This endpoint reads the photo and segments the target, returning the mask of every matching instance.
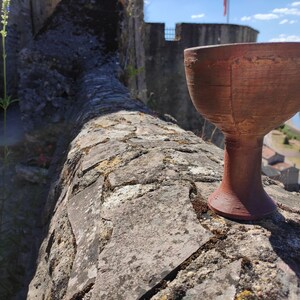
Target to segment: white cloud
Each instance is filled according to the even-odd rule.
[[[144,0],[144,5],[146,6],[150,4],[150,0]]]
[[[278,23],[281,25],[284,24],[289,23],[289,20],[288,19],[284,19]]]
[[[294,24],[299,22],[296,20],[292,20],[284,19],[278,23],[281,25],[286,24]]]
[[[254,17],[255,19],[260,20],[267,20],[278,19],[279,17],[278,15],[271,13],[269,14],[255,14]]]
[[[281,34],[276,38],[270,39],[269,42],[300,42],[300,36],[292,35]]]
[[[275,14],[291,15],[295,15],[300,16],[300,10],[297,8],[276,8],[271,11]]]
[[[241,19],[241,21],[247,21],[251,20],[251,16],[243,16]]]
[[[291,8],[276,8],[271,12],[276,13],[287,14],[292,11],[294,10],[298,10],[294,8],[289,9]]]
[[[273,12],[267,13],[259,13],[252,16],[243,16],[240,21],[249,21],[255,19],[255,20],[266,21],[278,19],[282,19],[279,23],[280,25],[287,24],[294,24],[299,22],[296,20],[290,20],[286,18],[289,16],[300,16],[300,1],[296,1],[298,2],[293,2],[291,5],[295,7],[291,8],[286,8],[288,7],[282,8],[276,8],[271,11]],[[299,6],[299,8],[297,7],[295,6]]]
[[[194,19],[202,18],[206,15],[204,14],[199,14],[197,15],[192,15],[191,18]]]

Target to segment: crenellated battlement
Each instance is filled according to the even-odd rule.
[[[172,42],[177,44],[181,43],[190,43],[200,45],[219,44],[230,43],[255,42],[257,38],[258,31],[248,26],[244,26],[233,24],[221,24],[205,23],[201,24],[197,23],[177,23],[175,27],[175,39],[172,41],[165,39],[165,23],[145,23],[146,36],[150,38],[151,43],[155,43],[155,40],[160,41]]]

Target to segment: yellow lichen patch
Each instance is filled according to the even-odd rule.
[[[111,228],[105,228],[102,230],[100,230],[100,237],[102,240],[106,240],[106,241],[110,240],[110,239],[112,235],[113,229]]]
[[[162,295],[164,296],[161,296],[159,300],[168,300],[168,299],[167,295]]]
[[[171,157],[167,156],[163,159],[163,163],[166,164],[176,164],[176,161]]]
[[[222,216],[216,215],[217,219],[216,217],[215,221],[220,223],[224,225],[228,224],[227,223],[226,221]]]
[[[246,290],[242,292],[237,295],[236,294],[235,300],[248,300],[253,299],[254,295],[251,291],[247,290]]]
[[[108,160],[105,160],[99,163],[95,169],[99,171],[99,172],[103,174],[107,174],[114,170],[122,161],[118,156]]]
[[[108,128],[113,126],[119,124],[119,120],[117,121],[118,120],[114,120],[102,118],[98,120],[95,120],[93,123],[93,127],[94,129],[103,128]]]
[[[189,142],[188,140],[178,140],[177,143],[180,144],[186,145],[190,143]]]

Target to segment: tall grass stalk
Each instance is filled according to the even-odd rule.
[[[6,46],[7,28],[9,13],[10,4],[10,0],[2,0],[1,17],[2,29],[0,32],[2,39],[2,52],[3,74],[3,98],[0,98],[0,106],[3,111],[3,135],[4,139],[3,160],[2,178],[3,186],[2,193],[0,201],[1,201],[0,212],[0,232],[2,231],[3,217],[4,210],[5,200],[7,196],[7,191],[5,185],[6,177],[6,173],[8,165],[8,161],[9,151],[7,143],[7,110],[10,104],[17,100],[11,100],[11,97],[7,95],[7,71],[6,56],[7,58],[6,50]]]
[[[0,106],[3,110],[3,127],[5,143],[3,144],[6,144],[7,125],[7,110],[10,105],[14,102],[18,101],[18,99],[11,100],[11,96],[7,96],[7,62],[6,57],[7,59],[6,47],[7,27],[11,0],[3,0],[2,4],[1,13],[1,17],[2,29],[0,33],[2,37],[2,51],[3,73],[3,98],[0,98]],[[6,147],[5,146],[6,150],[6,151],[8,155],[8,148]],[[3,157],[7,160],[7,155]]]
[[[4,140],[3,147],[3,157],[0,153],[0,159],[2,159],[2,174],[0,174],[2,187],[0,187],[0,271],[0,299],[12,299],[12,297],[20,288],[24,274],[24,271],[18,260],[22,245],[23,227],[24,223],[20,224],[20,216],[25,216],[25,214],[21,212],[19,204],[14,205],[9,207],[9,212],[6,217],[6,212],[8,211],[7,204],[8,200],[11,196],[8,192],[13,189],[8,187],[9,155],[10,155],[7,138],[7,110],[12,103],[18,101],[17,99],[13,100],[8,94],[7,87],[7,60],[6,43],[8,19],[9,16],[10,0],[2,0],[1,15],[2,30],[0,32],[2,39],[3,92],[3,98],[0,98],[0,110],[3,109],[3,136]]]

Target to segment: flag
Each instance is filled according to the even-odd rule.
[[[224,0],[224,16],[226,16],[227,12],[227,0]]]

